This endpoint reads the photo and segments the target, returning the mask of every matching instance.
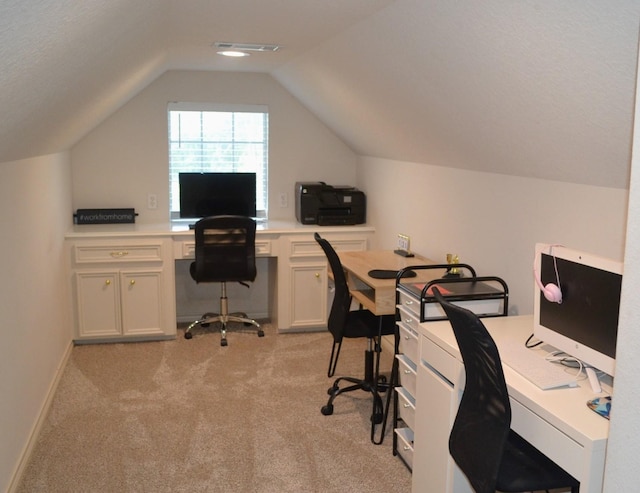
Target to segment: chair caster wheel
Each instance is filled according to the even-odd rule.
[[[228,346],[228,343],[226,339],[222,339],[220,343],[221,346],[224,347]]]
[[[192,339],[193,335],[191,332],[187,332],[184,334],[184,338],[187,339]]]
[[[258,336],[260,337],[264,337],[264,335],[265,335],[263,330],[259,330],[258,332]]]
[[[331,404],[330,404],[323,406],[321,409],[321,413],[326,416],[334,414],[333,413],[333,405]]]

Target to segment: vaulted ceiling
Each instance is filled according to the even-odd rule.
[[[640,13],[638,0],[601,1],[501,0],[139,0],[0,0],[0,163],[65,150],[161,74],[170,69],[269,72],[360,155],[617,188],[628,187]],[[279,44],[283,47],[275,53],[256,53],[245,59],[223,59],[211,46],[214,41]]]

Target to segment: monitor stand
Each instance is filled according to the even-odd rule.
[[[599,379],[594,369],[590,367],[586,367],[586,373],[590,383],[592,391],[595,393],[601,393],[602,389],[600,384]]]

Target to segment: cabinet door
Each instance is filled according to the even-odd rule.
[[[143,271],[122,271],[120,276],[121,285],[122,326],[124,335],[141,335],[162,333],[162,305],[161,300],[162,270],[145,270]]]
[[[78,328],[79,337],[95,337],[112,336],[121,334],[119,294],[120,287],[118,281],[118,273],[114,271],[78,271],[75,276],[76,280]]]
[[[460,392],[438,372],[421,360],[418,369],[416,402],[417,406],[414,445],[414,456],[412,482],[412,493],[431,492],[454,493],[472,493],[470,486],[458,468],[449,453],[448,442],[450,431],[458,406]],[[442,425],[447,422],[447,426]]]
[[[327,313],[327,273],[326,262],[298,264],[292,265],[290,274],[291,278],[291,327],[314,327],[326,325]]]

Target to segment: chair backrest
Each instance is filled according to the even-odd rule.
[[[511,425],[511,410],[507,388],[498,351],[494,341],[477,315],[466,309],[447,301],[435,287],[433,291],[436,299],[442,306],[451,324],[464,363],[466,382],[459,408],[450,434],[449,445],[450,453],[477,493],[495,492],[499,468]]]
[[[333,336],[335,342],[340,342],[343,337],[350,308],[352,299],[348,287],[343,267],[336,252],[329,242],[317,233],[313,236],[323,250],[326,256],[333,275],[335,288],[333,301],[328,320],[328,329]]]
[[[256,278],[255,245],[256,223],[252,218],[243,216],[230,216],[214,216],[201,219],[195,224],[195,261],[192,265],[191,274],[196,282],[252,281]]]

